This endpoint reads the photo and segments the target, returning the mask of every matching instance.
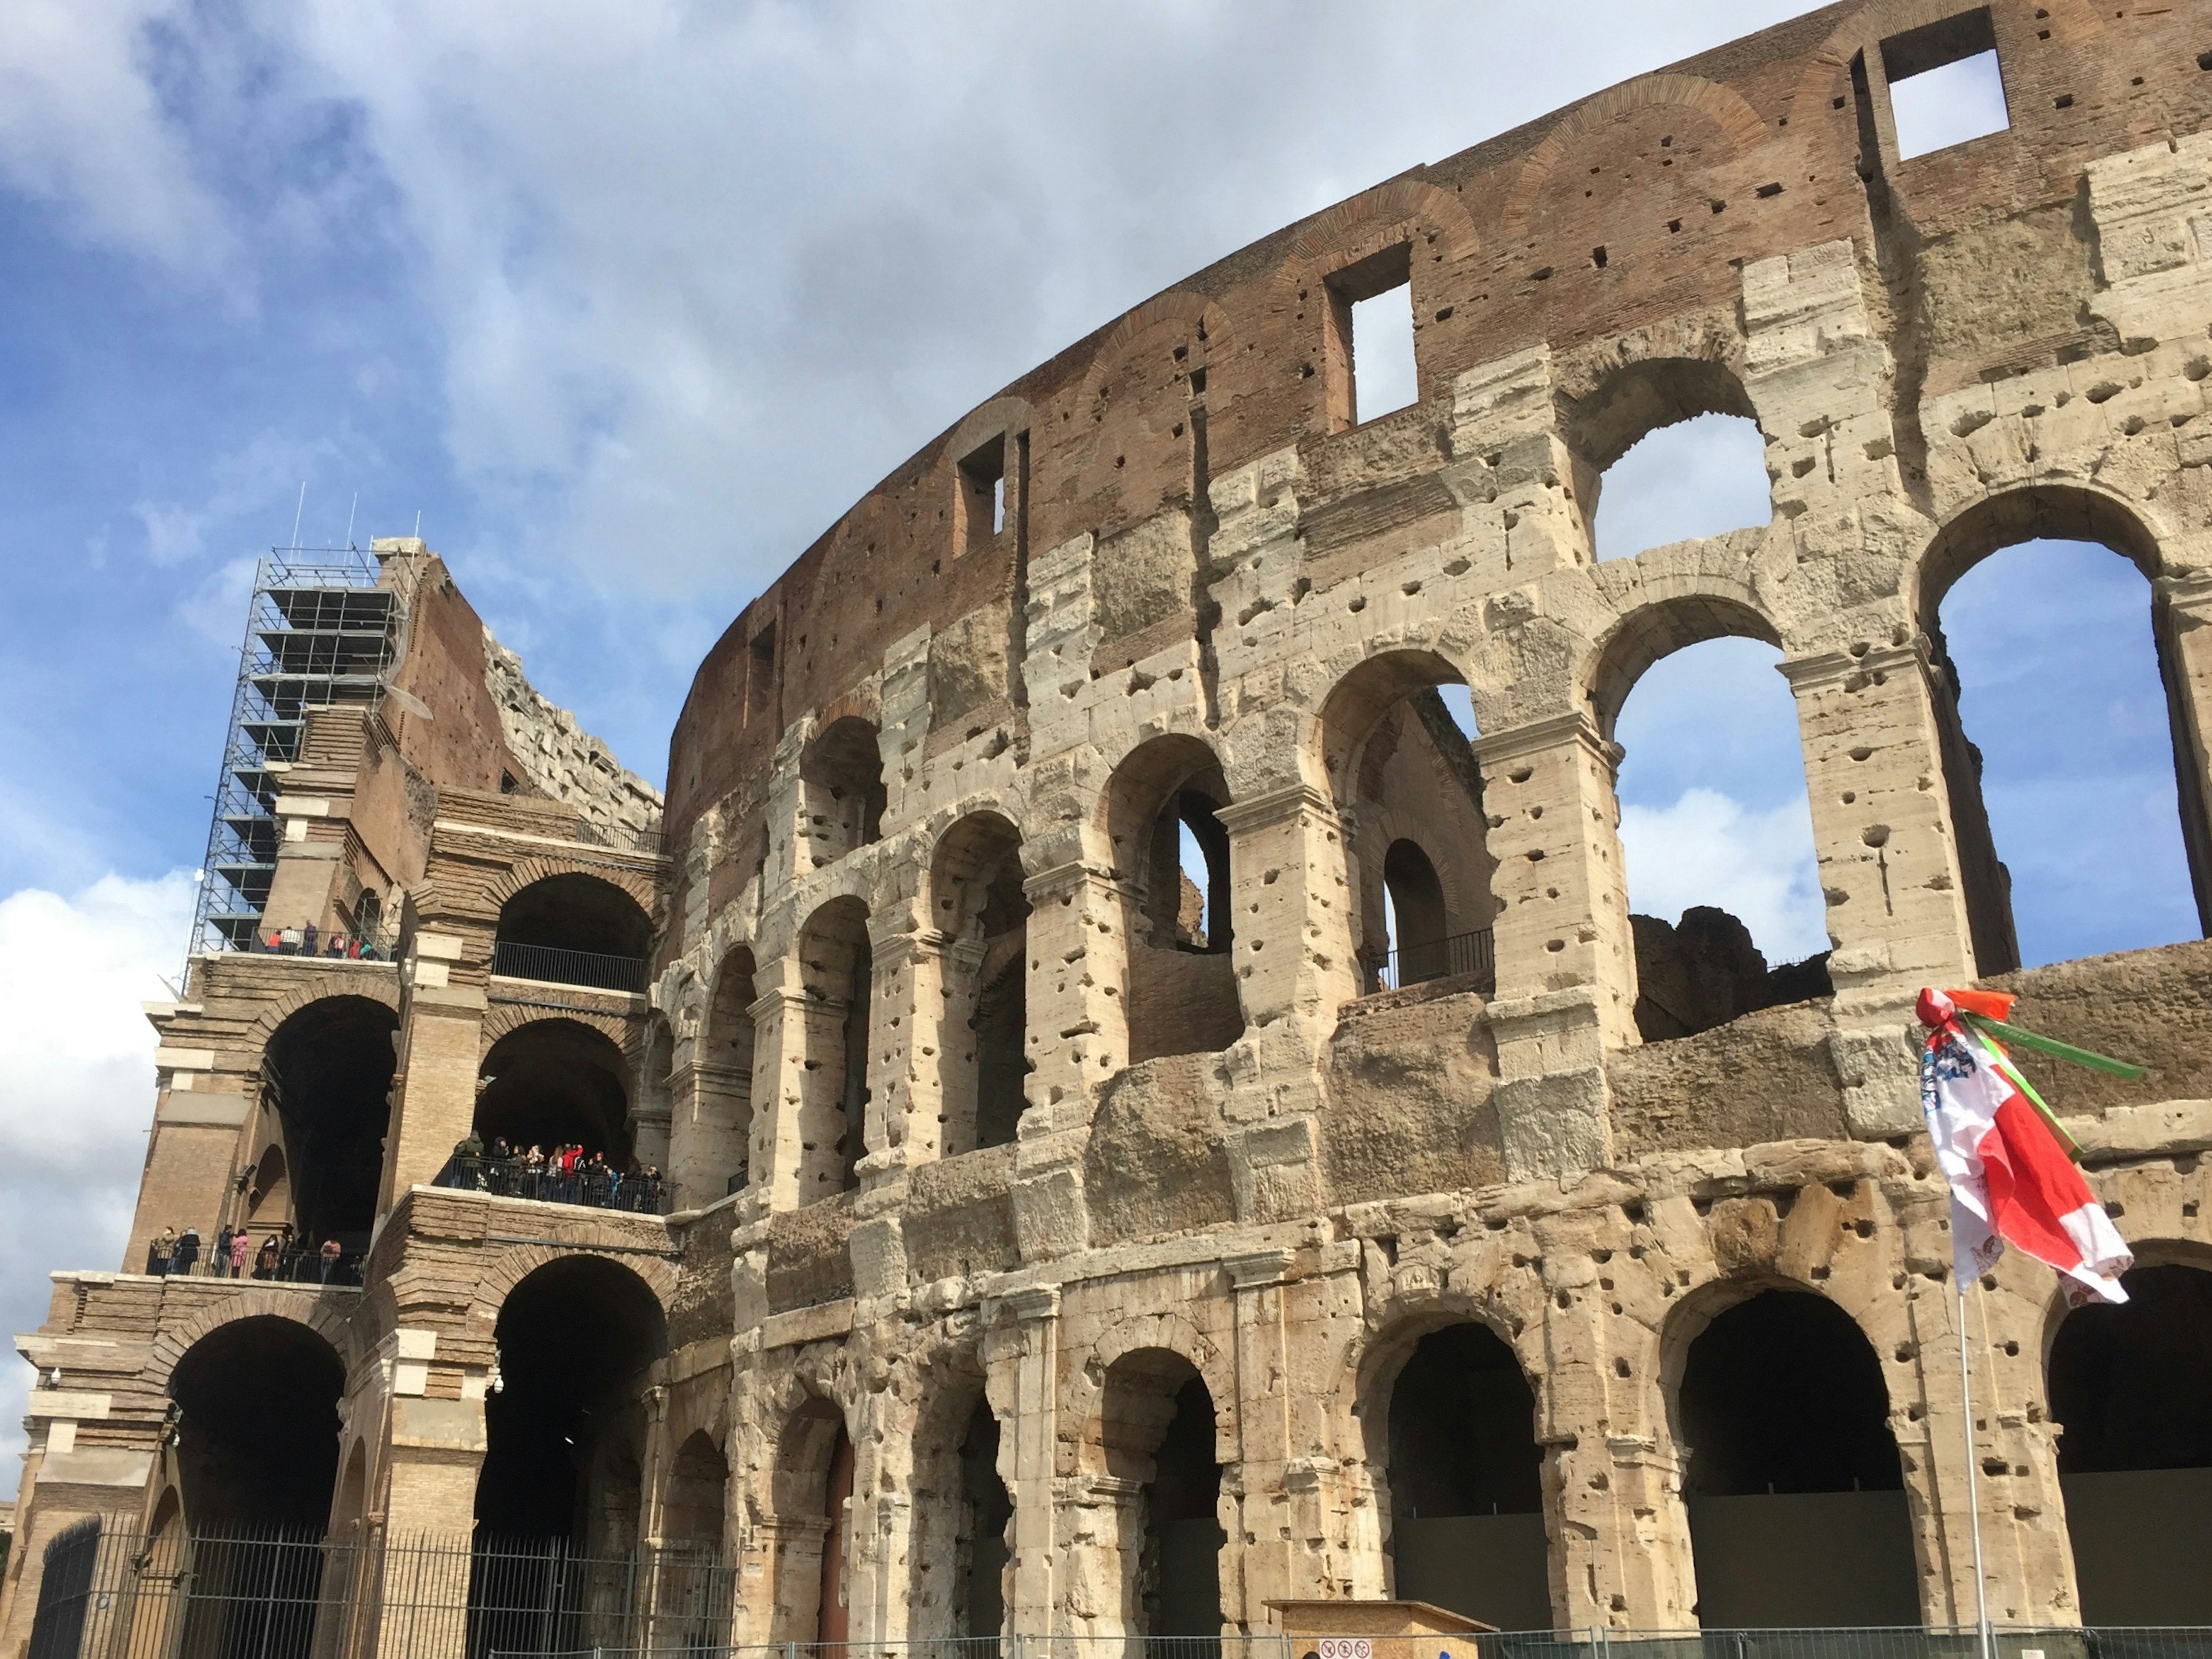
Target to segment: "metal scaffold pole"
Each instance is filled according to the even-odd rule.
[[[1971,1389],[1971,1368],[1967,1346],[1966,1279],[1955,1273],[1955,1318],[1961,1385],[1961,1429],[1966,1464],[1976,1608],[1976,1624],[1980,1659],[1994,1659],[1992,1635],[1989,1616],[1978,1496],[1978,1459]]]

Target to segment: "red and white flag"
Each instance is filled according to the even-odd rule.
[[[2129,1249],[2001,1046],[1961,1018],[1961,1010],[2002,1021],[2014,999],[1999,994],[1923,989],[1918,996],[1917,1016],[1929,1030],[1922,1071],[1923,1106],[1937,1160],[1951,1190],[1954,1265],[1961,1285],[1989,1271],[2008,1243],[2060,1272],[2070,1303],[2127,1301],[2118,1277],[2133,1264]]]

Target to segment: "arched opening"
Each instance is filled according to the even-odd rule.
[[[2212,925],[2212,858],[2208,858],[2204,803],[2169,601],[2149,586],[2162,567],[2148,530],[2114,504],[2087,491],[2038,489],[1987,500],[1946,526],[1929,552],[1922,574],[1921,623],[1934,651],[1942,760],[1978,973],[2198,938]]]
[[[1602,652],[1589,693],[1601,730],[1621,746],[1616,787],[1638,973],[1637,1026],[1647,1042],[1692,1036],[1760,1009],[1831,994],[1825,902],[1820,889],[1794,697],[1776,668],[1781,654],[1771,625],[1748,607],[1712,599],[1656,606],[1627,617]]]
[[[805,1000],[805,1064],[800,1073],[799,1200],[802,1205],[853,1188],[858,1184],[857,1164],[864,1152],[869,1099],[868,1047],[873,973],[867,908],[860,899],[849,896],[832,900],[814,913],[801,931],[798,949]]]
[[[804,818],[799,832],[806,842],[806,857],[800,868],[820,868],[855,848],[878,841],[887,799],[877,726],[855,715],[838,719],[816,737],[803,757],[800,766]]]
[[[969,1638],[995,1639],[1003,1633],[1006,1603],[1004,1579],[1009,1559],[1007,1533],[1012,1516],[1012,1501],[997,1468],[1001,1429],[987,1401],[978,1398],[959,1449],[962,1507],[957,1536],[959,1595],[955,1626],[957,1634]]]
[[[1616,370],[1569,410],[1563,430],[1574,461],[1575,493],[1589,526],[1595,559],[1625,557],[1675,542],[1766,525],[1772,517],[1771,483],[1766,470],[1765,441],[1748,396],[1733,373],[1722,364],[1698,360],[1662,359],[1631,364]]]
[[[849,1637],[850,1588],[848,1577],[850,1508],[855,1481],[854,1449],[838,1407],[820,1396],[810,1396],[789,1418],[778,1446],[774,1476],[775,1571],[779,1580],[774,1640],[843,1644]]]
[[[1464,975],[1468,989],[1493,989],[1492,863],[1486,847],[1480,775],[1472,745],[1474,720],[1465,687],[1452,665],[1431,653],[1401,650],[1363,661],[1331,691],[1321,719],[1322,761],[1346,832],[1349,861],[1358,895],[1358,951],[1369,992]]]
[[[1135,1487],[1137,1511],[1119,1528],[1125,1543],[1121,1570],[1125,1628],[1130,1634],[1151,1638],[1218,1638],[1223,1626],[1219,1557],[1226,1540],[1218,1519],[1221,1468],[1216,1460],[1216,1417],[1210,1393],[1189,1360],[1166,1350],[1140,1350],[1115,1361],[1104,1376],[1098,1433],[1105,1472]]]
[[[590,875],[571,872],[544,878],[517,891],[502,905],[496,928],[491,970],[501,975],[634,994],[644,992],[652,941],[652,921],[633,897],[616,884]]]
[[[258,1224],[273,1225],[291,1218],[302,1237],[315,1243],[335,1237],[349,1254],[365,1249],[374,1216],[389,1113],[389,1092],[396,1062],[397,1015],[384,1003],[356,996],[321,999],[298,1010],[276,1028],[264,1051],[262,1101],[277,1119],[282,1146],[272,1184],[262,1188],[258,1164],[248,1206]]]
[[[1534,1437],[1534,1398],[1516,1355],[1500,1338],[1480,1324],[1464,1322],[1422,1336],[1390,1389],[1387,1420],[1392,1556],[1397,1598],[1429,1601],[1505,1630],[1549,1630],[1552,1616],[1542,1498],[1541,1453]]]
[[[1170,734],[1141,744],[1118,768],[1106,793],[1106,827],[1115,868],[1123,885],[1127,959],[1123,998],[1131,1063],[1164,1055],[1218,1052],[1243,1035],[1243,1023],[1231,961],[1230,845],[1217,812],[1231,801],[1226,782],[1213,752],[1195,738]]]
[[[344,1540],[358,1539],[367,1508],[367,1447],[357,1442],[346,1460],[344,1474],[339,1483],[331,1528],[331,1535]]]
[[[254,1231],[274,1229],[291,1216],[291,1202],[289,1170],[282,1144],[271,1141],[255,1161],[248,1180],[246,1223]]]
[[[683,1205],[700,1208],[742,1188],[748,1181],[756,1031],[752,1006],[757,998],[756,961],[750,949],[738,945],[725,957],[717,974],[693,1064],[689,1099],[678,1103],[678,1116],[672,1158]]]
[[[225,1324],[196,1343],[176,1362],[168,1389],[179,1411],[173,1448],[186,1524],[195,1532],[254,1527],[322,1533],[331,1516],[338,1455],[338,1403],[345,1383],[344,1363],[322,1336],[294,1320],[260,1315]]]
[[[2212,1273],[2185,1264],[2136,1267],[2123,1277],[2128,1304],[2088,1305],[2068,1313],[2056,1332],[2049,1356],[2050,1413],[2060,1425],[2058,1464],[2083,1624],[2100,1626],[2212,1626],[2212,1580],[2203,1565],[2212,1556]]]
[[[665,1545],[716,1557],[720,1553],[724,1538],[728,1467],[721,1449],[702,1429],[690,1435],[671,1462],[662,1498],[660,1535]]]
[[[1698,1597],[1696,1612],[1705,1628],[1917,1625],[1920,1615],[1911,1524],[1880,1362],[1859,1327],[1839,1308],[1816,1294],[1776,1290],[1759,1292],[1715,1316],[1687,1346],[1674,1401]]]
[[[945,1156],[1013,1141],[1024,1104],[1025,1079],[1031,1067],[1026,1057],[1026,927],[1031,907],[1024,893],[1019,832],[999,814],[981,811],[959,820],[941,841],[931,870],[932,921],[950,942],[944,964],[944,1027],[940,1044],[940,1145]]]
[[[475,1127],[495,1167],[526,1159],[533,1149],[550,1158],[560,1147],[580,1147],[586,1159],[597,1156],[614,1172],[627,1171],[629,1163],[628,1066],[619,1048],[604,1034],[579,1022],[557,1018],[530,1022],[507,1033],[494,1043],[481,1066]],[[580,1189],[567,1194],[550,1187],[550,1173],[542,1173],[537,1181],[515,1187],[512,1196],[592,1199]]]
[[[564,1540],[585,1554],[605,1557],[625,1554],[635,1542],[646,1418],[641,1398],[647,1369],[668,1351],[665,1316],[654,1292],[630,1270],[603,1256],[561,1257],[528,1274],[507,1295],[495,1327],[499,1385],[485,1401],[487,1450],[476,1489],[475,1517],[479,1536],[494,1550],[527,1553],[549,1540]]]
[[[915,1642],[955,1638],[996,1639],[1003,1633],[1011,1500],[998,1472],[1000,1425],[988,1402],[972,1358],[963,1358],[954,1376],[919,1414],[914,1432],[909,1577],[906,1588],[907,1638]]]

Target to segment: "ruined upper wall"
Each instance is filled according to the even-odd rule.
[[[709,805],[741,821],[780,735],[804,714],[860,713],[889,649],[926,627],[933,721],[942,729],[1018,718],[1027,556],[1090,532],[1116,586],[1098,596],[1105,633],[1096,661],[1116,667],[1210,624],[1183,574],[1206,550],[1208,481],[1271,451],[1300,446],[1316,495],[1382,483],[1373,444],[1344,454],[1370,477],[1334,477],[1328,438],[1342,427],[1347,367],[1333,344],[1331,304],[1387,279],[1392,258],[1409,259],[1420,398],[1432,406],[1465,371],[1540,343],[1552,350],[1558,394],[1569,402],[1601,382],[1624,335],[1666,334],[1638,354],[1723,360],[1740,349],[1741,270],[1748,262],[1847,239],[1857,257],[1868,305],[1897,366],[1893,398],[1908,489],[1918,489],[1917,422],[1923,398],[2118,345],[2111,324],[2088,314],[2100,254],[2083,203],[2088,161],[2198,129],[2212,112],[2211,38],[2200,8],[2000,1],[1987,9],[2010,104],[2010,130],[1908,161],[1898,160],[1881,45],[1976,10],[1944,0],[1836,5],[1618,87],[1431,166],[1418,167],[1235,253],[1097,331],[975,410],[881,483],[743,613],[702,665],[671,743],[669,821],[679,837]],[[1000,536],[974,534],[960,463],[1001,443],[1009,527]],[[1406,411],[1397,471],[1434,470],[1443,422]],[[1349,557],[1387,551],[1392,522],[1310,528],[1342,538]],[[1589,433],[1583,490],[1613,455],[1606,433]],[[1418,517],[1413,499],[1371,505]]]

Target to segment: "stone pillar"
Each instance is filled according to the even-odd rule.
[[[748,1070],[688,1060],[672,1072],[669,1086],[672,1106],[667,1169],[676,1189],[678,1208],[702,1209],[727,1195],[729,1177],[749,1164],[751,1075]]]
[[[1494,860],[1496,994],[1490,1009],[1501,1078],[1495,1096],[1510,1178],[1570,1177],[1608,1161],[1612,1144],[1603,1059],[1608,1050],[1635,1044],[1636,975],[1613,784],[1619,750],[1579,712],[1482,737],[1476,743]]]
[[[1054,1286],[1015,1291],[999,1305],[1014,1316],[1013,1328],[994,1330],[986,1346],[986,1360],[994,1376],[993,1395],[1011,1398],[1012,1411],[1003,1417],[998,1468],[1013,1510],[1006,1630],[1012,1635],[1043,1638],[1058,1632],[1056,1601],[1064,1554],[1056,1541],[1060,1291]],[[1006,1372],[1012,1371],[1011,1388],[1006,1387]]]
[[[449,964],[460,954],[461,940],[453,936],[418,932],[413,957],[404,965],[405,990],[401,1022],[401,1046],[394,1085],[398,1099],[386,1142],[380,1214],[387,1213],[410,1186],[432,1182],[473,1126],[482,1051],[482,1028],[489,1002],[481,987],[452,984]]]
[[[1221,1557],[1224,1623],[1249,1632],[1271,1623],[1267,1601],[1327,1593],[1307,1586],[1300,1571],[1301,1542],[1318,1530],[1311,1516],[1293,1512],[1318,1510],[1318,1483],[1304,1459],[1292,1479],[1292,1372],[1285,1322],[1285,1276],[1291,1252],[1280,1248],[1226,1259],[1223,1265],[1232,1285],[1237,1398],[1233,1413],[1237,1444],[1235,1460],[1226,1459],[1220,1504],[1221,1525],[1227,1539]]]
[[[842,1109],[845,1069],[843,1024],[848,1006],[846,1000],[811,995],[798,983],[798,962],[794,954],[763,969],[756,981],[770,987],[748,1010],[756,1024],[753,1143],[750,1164],[752,1185],[764,1191],[769,1210],[793,1209],[843,1190],[843,1162],[837,1145],[846,1131]]]
[[[2212,573],[2199,569],[2159,580],[2154,588],[2154,629],[2166,688],[2177,772],[2176,784],[2201,928],[2212,936],[2212,806],[2208,806],[2208,789],[2212,789]]]
[[[871,1097],[866,1137],[870,1152],[862,1173],[909,1168],[973,1145],[949,1135],[946,1117],[961,1095],[958,1056],[968,1054],[967,1109],[972,1121],[974,1088],[971,1045],[963,1044],[965,1014],[953,1006],[962,977],[956,960],[962,948],[936,929],[919,929],[872,940],[873,978],[871,997]]]
[[[1089,1242],[1087,1206],[1083,1194],[1082,1162],[1095,1091],[1127,1062],[1127,1023],[1121,997],[1127,967],[1122,891],[1108,872],[1078,859],[1030,876],[1024,889],[1034,908],[1027,924],[1026,1054],[1032,1065],[1018,1149],[1014,1198],[1018,1244],[1025,1262],[1084,1249]]]

